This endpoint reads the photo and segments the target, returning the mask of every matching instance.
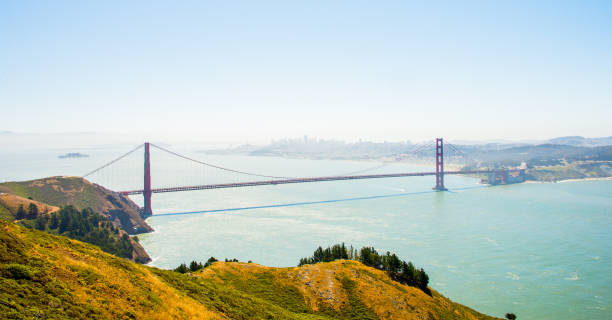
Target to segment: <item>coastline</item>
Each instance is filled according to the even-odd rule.
[[[612,177],[591,177],[587,178],[574,179],[570,179],[560,180],[556,182],[558,183],[574,182],[587,181],[597,181],[608,180],[612,180]]]
[[[565,179],[554,181],[547,181],[529,180],[522,182],[525,183],[529,184],[544,183],[561,183],[576,182],[593,181],[597,181],[612,180],[612,177],[591,177],[587,178],[569,179]]]

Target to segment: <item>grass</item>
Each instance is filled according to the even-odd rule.
[[[251,263],[217,262],[205,269],[192,275],[140,265],[103,252],[95,246],[19,226],[9,221],[0,221],[0,313],[3,319],[30,319],[34,318],[59,319],[311,319],[494,319],[450,301],[434,291],[431,297],[414,288],[391,281],[385,273],[353,261],[341,261],[289,268],[270,268]]]
[[[4,205],[0,203],[0,220],[13,220],[14,218],[14,213],[11,212],[9,208],[5,207]]]
[[[94,246],[33,230],[26,229],[1,220],[0,245],[0,313],[6,319],[27,319],[40,316],[44,318],[59,319],[66,318],[95,319],[156,318],[220,318],[218,314],[211,312],[197,302],[187,298],[179,291],[162,281],[152,273],[151,269],[105,253]]]
[[[27,211],[30,204],[32,203],[36,205],[40,214],[45,213],[49,213],[54,212],[59,210],[59,208],[55,206],[51,206],[47,204],[32,200],[17,195],[5,193],[0,195],[0,219],[10,220],[14,219],[18,209],[20,205]]]
[[[210,267],[196,273],[195,275],[215,283],[223,284],[249,295],[254,296],[297,314],[306,314],[333,319],[494,319],[459,304],[454,303],[433,290],[431,297],[416,288],[400,284],[390,279],[385,272],[364,265],[356,261],[340,260],[339,261],[288,268],[273,268],[247,263],[215,263]]]
[[[78,177],[51,177],[49,178],[18,182],[5,182],[0,185],[15,194],[22,197],[26,198],[30,197],[35,200],[55,206],[63,206],[71,204],[80,209],[89,208],[98,209],[98,196],[95,187],[89,183],[85,183],[83,179]]]

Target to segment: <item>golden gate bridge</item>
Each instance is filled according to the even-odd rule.
[[[143,194],[144,200],[143,214],[152,215],[151,197],[155,193],[161,193],[218,189],[291,184],[333,181],[374,179],[423,176],[435,176],[435,185],[432,190],[439,191],[446,191],[444,180],[444,175],[488,174],[493,181],[507,177],[510,172],[519,172],[522,176],[524,169],[494,169],[472,170],[462,170],[444,171],[444,138],[436,138],[434,142],[419,147],[407,154],[414,154],[421,152],[435,143],[435,171],[427,172],[411,172],[368,174],[356,174],[370,169],[363,170],[350,174],[307,177],[291,177],[267,175],[232,169],[201,161],[173,151],[153,143],[145,142],[123,155],[84,175],[83,179],[110,166],[138,150],[144,147],[144,181],[142,189],[117,191],[125,196]],[[151,165],[151,148],[155,148],[169,154],[197,164],[229,172],[261,178],[266,180],[250,181],[243,181],[227,183],[202,184],[156,188],[152,188]],[[455,151],[460,152],[455,146],[449,144]]]

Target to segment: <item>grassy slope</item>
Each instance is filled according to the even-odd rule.
[[[4,206],[0,204],[0,220],[12,220],[14,219],[14,215],[9,209]]]
[[[47,204],[22,197],[12,194],[4,193],[0,195],[0,219],[13,220],[18,209],[21,204],[27,212],[30,203],[34,203],[38,208],[39,215],[45,212],[49,213],[54,212],[59,210],[59,208],[55,206],[51,206]]]
[[[97,206],[97,197],[95,189],[93,185],[84,183],[82,179],[75,177],[53,177],[51,178],[41,179],[29,181],[15,182],[9,182],[1,183],[0,187],[6,187],[7,191],[26,198],[30,197],[35,200],[50,204],[59,206],[71,204],[80,209],[89,207],[95,209]]]
[[[22,205],[27,212],[29,204],[34,203],[38,208],[39,216],[48,213],[50,214],[60,210],[60,208],[56,206],[52,206],[45,203],[32,200],[10,193],[2,193],[0,196],[0,219],[14,221],[19,205]],[[149,262],[150,258],[142,246],[131,238],[129,240],[132,246],[132,260],[144,263]],[[27,219],[20,220],[20,224],[35,228],[35,220],[28,216]],[[122,231],[117,234],[110,232],[111,237],[119,239],[125,231]],[[17,189],[24,185],[23,183],[6,183],[9,185],[18,185]],[[26,187],[26,190],[33,190],[33,188]],[[44,194],[49,194],[48,192]]]
[[[197,273],[202,278],[225,284],[240,291],[256,296],[295,312],[311,312],[315,310],[320,314],[336,319],[496,319],[477,312],[469,308],[451,301],[434,290],[431,297],[416,288],[400,284],[391,280],[385,272],[364,265],[356,261],[340,260],[333,262],[287,268],[272,268],[255,264],[239,263],[216,263],[212,266]]]
[[[92,319],[101,318],[111,319],[132,318],[153,318],[194,317],[198,315],[206,315],[202,318],[215,318],[214,314],[201,305],[165,283],[153,274],[150,269],[103,252],[99,248],[63,237],[54,236],[41,232],[24,228],[8,222],[0,221],[0,313],[5,318],[27,319],[39,317],[55,319],[70,318]]]
[[[29,319],[39,317],[55,319],[66,318],[94,319],[98,318],[193,319],[396,319],[493,319],[450,301],[434,292],[433,297],[426,296],[419,290],[394,283],[383,273],[355,262],[322,263],[300,268],[269,268],[251,264],[219,262],[195,276],[191,276],[144,266],[104,253],[95,246],[21,227],[7,221],[0,221],[0,313],[5,318]]]

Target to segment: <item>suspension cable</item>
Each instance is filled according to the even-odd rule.
[[[135,148],[119,157],[112,161],[88,173],[82,176],[82,178],[86,178],[86,177],[91,175],[113,164],[129,155],[134,152],[143,147],[143,144],[140,144]]]
[[[468,155],[457,147],[450,143],[446,142],[445,144],[451,147],[454,151],[463,155],[467,156]]]
[[[444,143],[449,146],[457,153],[463,156],[469,161],[479,162],[478,161],[478,160],[473,157],[452,144],[447,142],[448,143]]]
[[[360,174],[369,171],[382,168],[388,166],[389,163],[383,163],[373,167],[367,168],[360,170],[347,173],[338,175],[339,176],[350,176]]]
[[[427,144],[424,144],[417,148],[413,149],[413,151],[405,153],[405,155],[414,155],[419,152],[424,150],[429,147],[435,142],[432,141]]]
[[[274,176],[258,174],[247,172],[231,169],[215,165],[197,160],[177,153],[154,144],[150,143],[150,145],[158,149],[166,152],[181,158],[207,166],[226,171],[231,172],[252,176],[279,179],[293,179],[293,177]]]
[[[355,175],[374,170],[382,168],[388,166],[389,164],[388,162],[384,162],[384,163],[371,167],[343,174],[339,174],[339,176],[348,176]],[[415,154],[420,151],[432,145],[433,143],[434,142],[429,142],[431,143],[418,145],[412,151],[404,154]]]

